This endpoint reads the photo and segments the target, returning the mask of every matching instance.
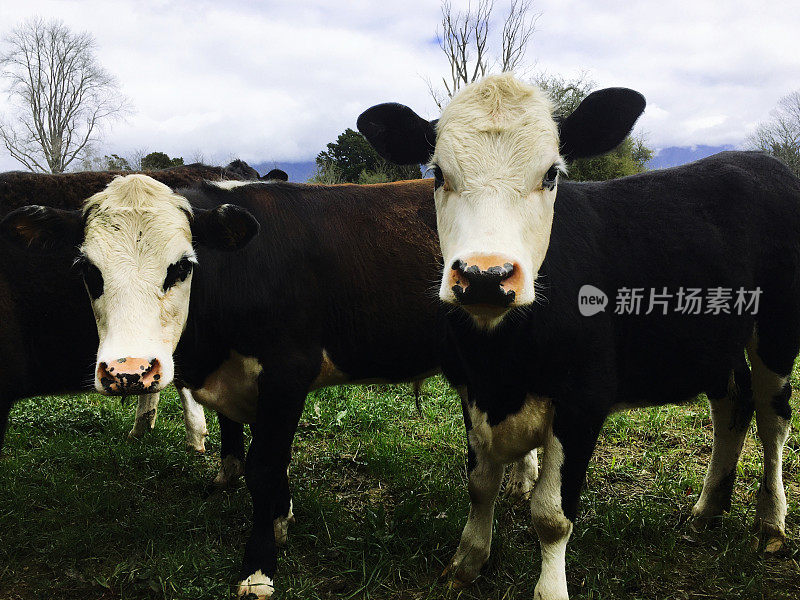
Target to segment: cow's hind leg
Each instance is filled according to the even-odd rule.
[[[131,439],[141,437],[153,429],[155,424],[159,399],[159,392],[152,394],[143,394],[138,396],[135,420],[133,427],[127,436]]]
[[[752,417],[754,407],[750,371],[742,356],[742,364],[732,372],[727,387],[727,391],[720,391],[715,398],[713,392],[709,392],[709,403],[713,427],[713,442],[711,458],[700,497],[692,510],[694,529],[701,529],[708,525],[710,520],[721,515],[730,509],[732,493],[736,475],[736,469],[743,445]]]
[[[748,347],[753,373],[753,388],[758,436],[763,446],[764,468],[763,479],[758,493],[754,527],[757,537],[755,543],[767,552],[778,552],[785,544],[785,520],[787,504],[782,475],[782,460],[783,448],[789,432],[791,412],[790,403],[791,389],[788,378],[796,352],[796,347],[774,345],[770,338],[759,332],[757,346],[754,339]],[[776,350],[784,350],[782,360]]]
[[[183,387],[179,389],[179,394],[181,398],[186,432],[186,445],[189,450],[193,450],[199,453],[205,453],[205,439],[208,433],[204,410],[202,406],[196,402],[188,389]]]
[[[216,487],[225,488],[232,486],[245,472],[245,461],[243,430],[243,424],[234,421],[217,412],[220,429],[221,445],[221,467],[213,482]]]
[[[537,450],[534,449],[512,464],[509,480],[504,491],[504,496],[513,502],[524,500],[528,500],[538,478],[539,468]]]

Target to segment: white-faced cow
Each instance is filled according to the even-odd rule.
[[[434,124],[398,104],[377,105],[360,116],[358,127],[385,158],[400,163],[429,163],[436,175],[435,204],[445,267],[439,298],[460,309],[449,314],[450,337],[469,386],[470,443],[476,457],[469,481],[474,501],[486,507],[481,514],[472,513],[451,567],[456,578],[474,580],[489,554],[492,506],[497,492],[502,464],[539,445],[545,446],[542,470],[530,500],[533,522],[542,546],[542,570],[533,596],[548,600],[568,598],[564,553],[577,514],[579,493],[601,427],[609,412],[625,407],[684,402],[704,392],[709,396],[714,429],[713,452],[703,490],[692,512],[700,522],[729,509],[737,462],[754,407],[764,454],[764,474],[756,505],[756,526],[768,551],[783,545],[786,502],[781,473],[782,450],[789,426],[789,375],[800,344],[800,183],[780,161],[758,153],[727,152],[688,165],[595,184],[559,180],[569,160],[609,151],[623,140],[644,108],[644,97],[631,90],[615,88],[594,92],[567,118],[552,118],[550,103],[541,91],[505,75],[489,77],[460,91]],[[580,311],[579,292],[588,284],[614,297],[606,311]],[[709,301],[699,312],[680,310],[688,290],[700,290]],[[747,306],[712,301],[721,291],[747,293]],[[628,310],[625,300],[632,290],[646,294],[640,310]],[[752,383],[745,357],[745,348],[752,367]]]
[[[82,213],[28,209],[10,215],[1,226],[18,234],[22,243],[59,243],[63,248],[80,247],[79,258],[100,334],[94,385],[101,393],[156,392],[171,382],[177,368],[177,384],[190,388],[195,399],[221,413],[224,465],[241,454],[241,423],[251,423],[252,443],[246,459],[245,477],[254,502],[254,524],[243,562],[239,592],[265,598],[273,595],[277,543],[284,543],[292,514],[287,471],[293,437],[308,391],[324,386],[365,381],[415,381],[441,370],[442,309],[429,284],[440,277],[441,263],[430,180],[366,186],[320,186],[232,182],[206,183],[176,192],[146,177],[132,176],[118,179],[87,202]],[[534,454],[524,454],[515,465],[510,486],[518,495],[530,490],[538,469]],[[456,385],[455,365],[446,367]]]
[[[1,450],[9,412],[14,402],[25,397],[92,388],[92,367],[97,349],[97,335],[82,279],[71,263],[74,257],[65,253],[29,252],[18,247],[4,234],[0,239],[0,357],[0,445]],[[79,209],[88,197],[102,190],[119,172],[84,172],[53,175],[23,172],[0,173],[0,217],[26,205],[42,205],[61,210]],[[224,168],[195,164],[149,172],[150,176],[172,187],[179,187],[203,180],[240,179],[259,175],[242,161],[235,161]],[[203,411],[187,393],[182,393],[188,447],[203,452],[206,427]],[[140,394],[131,436],[138,437],[154,426],[159,394]],[[47,358],[58,355],[56,362]]]

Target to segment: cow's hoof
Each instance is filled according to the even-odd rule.
[[[273,523],[274,529],[274,535],[277,546],[286,546],[288,539],[288,525],[295,522],[295,518],[292,511],[293,506],[291,500],[290,501],[288,515],[276,518]]]
[[[490,551],[471,546],[465,549],[459,548],[447,568],[443,571],[442,576],[453,580],[453,586],[457,588],[464,587],[472,584],[479,576],[481,570],[488,560]]]
[[[154,427],[149,427],[145,425],[141,425],[138,421],[127,435],[128,440],[132,440],[139,439],[151,431]]]
[[[186,445],[185,446],[187,451],[198,454],[205,454],[206,450],[205,448],[204,439],[199,442],[186,441]]]
[[[566,580],[561,580],[557,578],[550,580],[543,581],[541,576],[535,587],[534,594],[534,600],[569,600],[569,597],[566,585]]]
[[[214,486],[222,489],[230,487],[244,474],[244,465],[242,460],[232,455],[227,455],[222,461],[220,470],[213,481]]]
[[[781,552],[786,546],[786,535],[784,529],[778,525],[766,521],[760,518],[756,518],[752,530],[754,534],[751,543],[753,550],[762,551],[768,554],[775,554]]]
[[[713,513],[706,513],[699,511],[697,505],[692,510],[692,514],[689,523],[689,528],[692,532],[701,533],[710,529],[713,529],[721,525],[723,512]]]
[[[239,583],[237,595],[241,597],[254,598],[257,600],[265,600],[271,598],[274,591],[274,587],[272,579],[265,575],[259,570]]]

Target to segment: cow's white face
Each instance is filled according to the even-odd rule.
[[[490,329],[498,325],[513,307],[529,305],[536,299],[535,284],[549,245],[559,173],[564,170],[565,161],[606,153],[622,143],[646,105],[643,95],[626,88],[609,88],[590,93],[570,115],[555,121],[551,104],[540,90],[516,80],[510,73],[488,77],[461,90],[445,108],[438,122],[423,119],[406,106],[392,102],[373,106],[358,117],[358,128],[381,156],[397,164],[429,163],[437,179],[435,195],[439,235],[445,267],[440,287],[440,299],[464,308],[480,328]]]
[[[552,224],[558,172],[564,166],[559,151],[558,130],[549,100],[537,89],[520,83],[509,76],[488,79],[463,89],[445,109],[438,123],[435,151],[431,161],[436,179],[435,197],[439,235],[445,266],[439,292],[442,301],[461,305],[481,328],[492,328],[511,308],[532,303],[536,297],[534,284],[548,248]]]
[[[99,344],[94,380],[96,388],[102,393],[124,395],[156,392],[170,383],[174,376],[173,353],[187,322],[193,269],[196,262],[193,244],[222,252],[243,249],[258,232],[260,223],[246,210],[233,204],[215,204],[216,197],[206,198],[214,208],[193,210],[187,199],[172,192],[170,188],[145,175],[116,177],[105,189],[87,200],[83,211],[59,209],[35,205],[19,207],[0,221],[0,237],[31,252],[62,253],[74,258],[90,297],[99,336]],[[202,187],[193,192],[205,197]],[[235,190],[222,192],[233,197]]]
[[[174,372],[172,356],[187,321],[193,267],[196,262],[189,219],[192,211],[186,199],[173,193],[169,187],[142,174],[116,178],[106,189],[89,199],[84,209],[85,219],[84,238],[76,264],[82,271],[91,300],[99,336],[95,382],[98,391],[114,394],[158,391],[173,380]]]

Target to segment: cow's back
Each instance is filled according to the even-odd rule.
[[[203,190],[183,191],[195,206],[208,208],[223,203],[234,203],[248,209],[260,221],[261,233],[242,251],[228,254],[198,248],[199,267],[193,280],[190,324],[178,350],[195,354],[190,361],[179,357],[178,363],[195,365],[209,359],[202,372],[227,357],[228,347],[240,353],[282,360],[294,348],[318,347],[349,380],[404,380],[438,369],[443,326],[434,287],[442,266],[436,233],[432,181],[420,180],[393,184],[321,186],[276,183],[256,184],[228,191],[205,185]]]
[[[770,289],[800,296],[800,181],[779,161],[759,153],[729,151],[688,165],[605,182],[559,184],[550,248],[541,271],[540,302],[529,313],[521,346],[529,346],[520,360],[547,367],[533,369],[531,380],[546,381],[563,376],[564,365],[579,364],[603,365],[615,374],[612,379],[623,401],[673,402],[707,390],[713,385],[724,391],[731,366],[741,359],[741,353],[754,328],[756,317],[744,309],[740,315],[733,303],[740,288],[747,292],[762,290],[761,305]],[[710,313],[705,299],[700,314],[679,314],[677,293],[692,289],[699,289],[704,299],[719,289],[731,293],[730,312]],[[605,311],[587,317],[580,314],[578,301],[579,291],[583,285],[592,285],[607,294],[610,302]],[[650,306],[651,292],[657,295],[666,292],[667,314],[659,303]],[[638,306],[629,301],[637,289],[642,298]]]

